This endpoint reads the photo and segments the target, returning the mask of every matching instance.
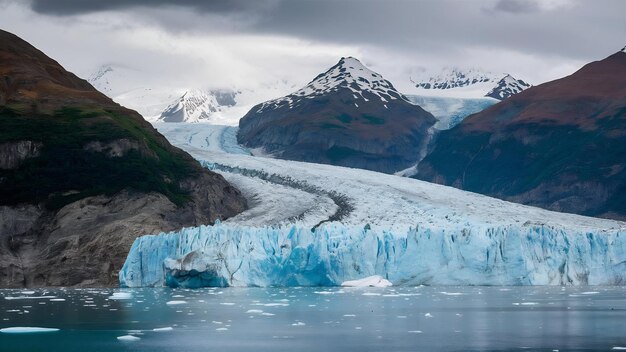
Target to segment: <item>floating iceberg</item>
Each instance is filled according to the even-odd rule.
[[[214,286],[337,286],[346,281],[378,275],[396,285],[618,285],[626,283],[626,231],[572,232],[544,225],[515,225],[499,227],[435,229],[419,226],[404,233],[396,233],[371,229],[367,226],[358,228],[328,222],[314,230],[298,225],[286,227],[250,227],[222,224],[185,229],[165,234],[143,236],[135,240],[120,274],[120,284],[124,287],[163,286],[192,288]]]
[[[346,287],[389,287],[393,284],[379,275],[376,275],[368,277],[362,279],[345,281],[340,285]]]
[[[57,328],[32,327],[7,327],[9,328],[4,328],[0,329],[1,334],[2,333],[19,334],[28,333],[37,333],[56,332],[60,330]]]

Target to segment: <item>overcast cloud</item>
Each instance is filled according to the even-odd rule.
[[[540,0],[431,1],[305,0],[210,1],[190,0],[167,1],[163,0],[36,0],[28,1],[0,0],[0,27],[23,37],[75,72],[84,75],[103,64],[121,65],[144,71],[157,84],[196,86],[256,86],[278,80],[303,84],[344,56],[356,56],[402,89],[408,89],[410,73],[422,68],[433,69],[451,65],[509,73],[535,84],[569,74],[587,62],[606,57],[626,44],[624,21],[626,1]]]

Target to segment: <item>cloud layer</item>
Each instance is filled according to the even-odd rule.
[[[150,72],[153,79],[163,82],[175,80],[178,85],[252,85],[282,80],[304,83],[337,61],[341,56],[354,55],[386,76],[401,88],[407,85],[409,73],[420,67],[433,68],[444,66],[473,66],[497,72],[506,72],[536,83],[556,78],[570,73],[584,63],[607,56],[624,45],[623,16],[626,11],[626,2],[618,0],[586,1],[578,0],[494,0],[470,1],[455,0],[429,1],[320,0],[316,1],[247,0],[180,0],[174,3],[164,0],[119,0],[97,1],[71,0],[33,0],[29,2],[0,0],[0,26],[21,36],[48,52],[70,68],[81,73],[105,63],[123,64]]]

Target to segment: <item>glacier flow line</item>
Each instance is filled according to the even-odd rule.
[[[200,162],[202,166],[212,171],[219,171],[242,175],[242,176],[258,178],[265,181],[276,184],[301,190],[305,192],[328,197],[337,205],[337,209],[334,214],[316,224],[312,229],[315,229],[325,222],[341,221],[351,214],[355,210],[349,197],[336,191],[328,191],[321,188],[293,178],[276,174],[271,174],[263,171],[225,165],[201,160]]]

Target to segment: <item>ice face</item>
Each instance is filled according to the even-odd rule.
[[[178,232],[140,237],[136,240],[120,273],[120,285],[127,287],[156,286],[188,287],[225,286],[336,286],[346,281],[379,275],[396,285],[600,285],[613,285],[626,283],[626,231],[602,232],[568,232],[557,227],[537,225],[475,228],[445,228],[433,229],[421,226],[404,233],[371,230],[366,227],[351,227],[335,223],[328,223],[316,229],[295,225],[288,227],[249,227],[227,224],[184,229]]]

